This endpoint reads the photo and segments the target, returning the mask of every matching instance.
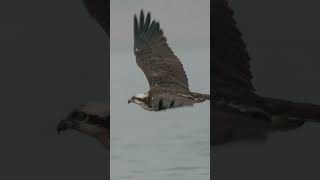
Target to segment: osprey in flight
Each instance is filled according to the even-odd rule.
[[[165,37],[159,23],[154,20],[151,21],[151,16],[149,11],[145,18],[143,10],[141,10],[139,22],[135,14],[134,17],[134,51],[136,58],[137,65],[142,69],[148,81],[150,90],[146,93],[134,96],[128,100],[128,104],[132,102],[139,105],[145,109],[151,111],[157,111],[184,106],[191,106],[196,103],[200,103],[210,99],[210,95],[191,92],[189,89],[188,80],[182,64],[178,58],[174,54],[170,47],[168,45]]]
[[[250,70],[249,59],[245,44],[242,39],[239,31],[233,18],[233,11],[229,8],[226,0],[214,0],[213,33],[213,61],[212,70],[214,83],[213,88],[214,95],[213,96],[213,121],[211,124],[211,144],[216,145],[241,140],[265,140],[268,134],[275,131],[291,130],[301,127],[305,122],[309,122],[320,118],[320,106],[306,103],[298,103],[285,100],[263,97],[257,95],[251,81],[252,77]]]
[[[76,108],[70,113],[68,114],[66,118],[60,121],[57,126],[57,131],[59,135],[61,131],[70,130],[75,130],[88,135],[97,139],[101,143],[108,149],[110,149],[110,115],[109,106],[104,103],[92,102],[80,106]],[[107,35],[109,35],[109,4],[108,0],[84,0],[85,7],[86,7],[89,13],[103,28]]]

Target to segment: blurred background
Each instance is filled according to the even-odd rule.
[[[230,4],[235,12],[235,18],[247,44],[249,53],[252,59],[252,70],[254,77],[253,81],[258,93],[264,96],[287,99],[295,101],[320,104],[320,87],[319,83],[320,79],[320,57],[319,52],[320,34],[318,33],[320,29],[320,24],[317,22],[319,2],[310,0],[293,2],[288,0],[282,0],[256,1],[244,0],[240,1],[230,0]],[[246,144],[232,144],[214,148],[213,165],[214,171],[211,176],[216,180],[226,180],[240,178],[250,180],[270,180],[291,179],[289,180],[312,179],[319,179],[320,177],[318,168],[320,145],[318,140],[320,136],[320,124],[309,123],[300,129],[283,133],[277,133],[270,136],[267,143],[259,146],[255,146]]]
[[[1,74],[0,78],[1,86],[0,94],[1,104],[1,144],[0,165],[3,170],[0,175],[0,179],[42,179],[51,180],[75,179],[79,180],[98,179],[104,179],[109,178],[108,155],[103,147],[93,139],[76,132],[67,132],[59,137],[56,132],[56,125],[69,111],[80,104],[90,101],[108,101],[109,91],[109,56],[108,52],[109,40],[100,26],[90,17],[81,1],[50,1],[30,0],[28,1],[2,1],[0,8],[0,45],[1,51],[0,55],[1,63],[0,70]]]

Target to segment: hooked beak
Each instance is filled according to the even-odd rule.
[[[58,134],[60,135],[60,132],[63,131],[67,130],[71,128],[73,128],[74,123],[68,120],[61,120],[57,126],[57,130],[56,128]]]

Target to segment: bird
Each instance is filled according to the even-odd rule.
[[[145,93],[132,96],[128,101],[128,103],[134,103],[149,111],[158,111],[185,106],[192,106],[196,103],[200,103],[210,99],[210,94],[204,94],[191,92],[189,88],[188,79],[182,64],[169,46],[159,23],[153,19],[151,22],[151,14],[149,11],[145,17],[143,9],[140,12],[139,22],[136,13],[134,16],[134,52],[137,64],[145,74],[149,84],[149,91]]]
[[[70,112],[67,115],[64,119],[59,122],[56,128],[57,133],[59,134],[63,131],[70,130],[75,130],[87,135],[98,140],[105,148],[110,150],[110,109],[109,102],[89,102],[75,108]],[[109,15],[110,11],[109,6],[109,0],[82,0],[88,12],[96,21],[102,28],[105,32],[108,37],[110,34],[110,30],[109,26],[110,22]]]
[[[110,114],[109,107],[105,103],[97,102],[89,102],[76,108],[69,113],[68,113],[66,117],[58,123],[57,128],[57,132],[59,135],[62,131],[71,130],[75,130],[87,135],[96,139],[108,149],[110,148]]]
[[[251,80],[253,77],[250,68],[250,58],[244,41],[233,16],[234,12],[230,7],[227,0],[214,0],[213,23],[213,58],[211,67],[211,71],[213,79],[213,92],[212,101],[213,107],[212,120],[210,124],[211,132],[210,144],[213,146],[222,145],[229,143],[242,141],[265,142],[270,134],[274,132],[294,130],[302,126],[308,122],[315,122],[320,119],[320,106],[314,104],[297,102],[269,97],[264,97],[256,93],[255,89]]]

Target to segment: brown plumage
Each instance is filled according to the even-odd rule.
[[[150,11],[147,15],[145,20],[144,17],[144,13],[145,12],[141,11],[139,24],[136,15],[134,18],[134,52],[136,56],[136,61],[139,67],[143,70],[151,88],[156,84],[162,83],[175,84],[183,88],[187,89],[189,88],[187,76],[184,70],[183,66],[180,61],[175,55],[167,43],[166,37],[164,35],[159,23],[154,20],[151,23],[151,18]]]
[[[150,12],[149,11],[145,17],[144,11],[141,10],[139,21],[136,15],[134,17],[134,52],[137,64],[144,73],[148,81],[150,90],[147,93],[134,96],[127,102],[133,102],[141,106],[145,109],[152,111],[157,111],[175,107],[192,106],[193,104],[202,102],[211,99],[209,95],[191,92],[189,89],[188,79],[182,64],[169,46],[158,21],[152,20]]]
[[[250,59],[244,42],[233,18],[233,11],[230,9],[226,0],[214,0],[213,5],[214,9],[213,14],[213,52],[212,69],[213,77],[213,104],[214,108],[211,125],[211,145],[223,144],[234,141],[243,140],[265,140],[270,132],[291,130],[300,127],[306,122],[316,120],[320,121],[320,106],[306,103],[297,103],[285,100],[262,97],[256,94],[253,85],[251,81],[252,77],[250,69]]]

